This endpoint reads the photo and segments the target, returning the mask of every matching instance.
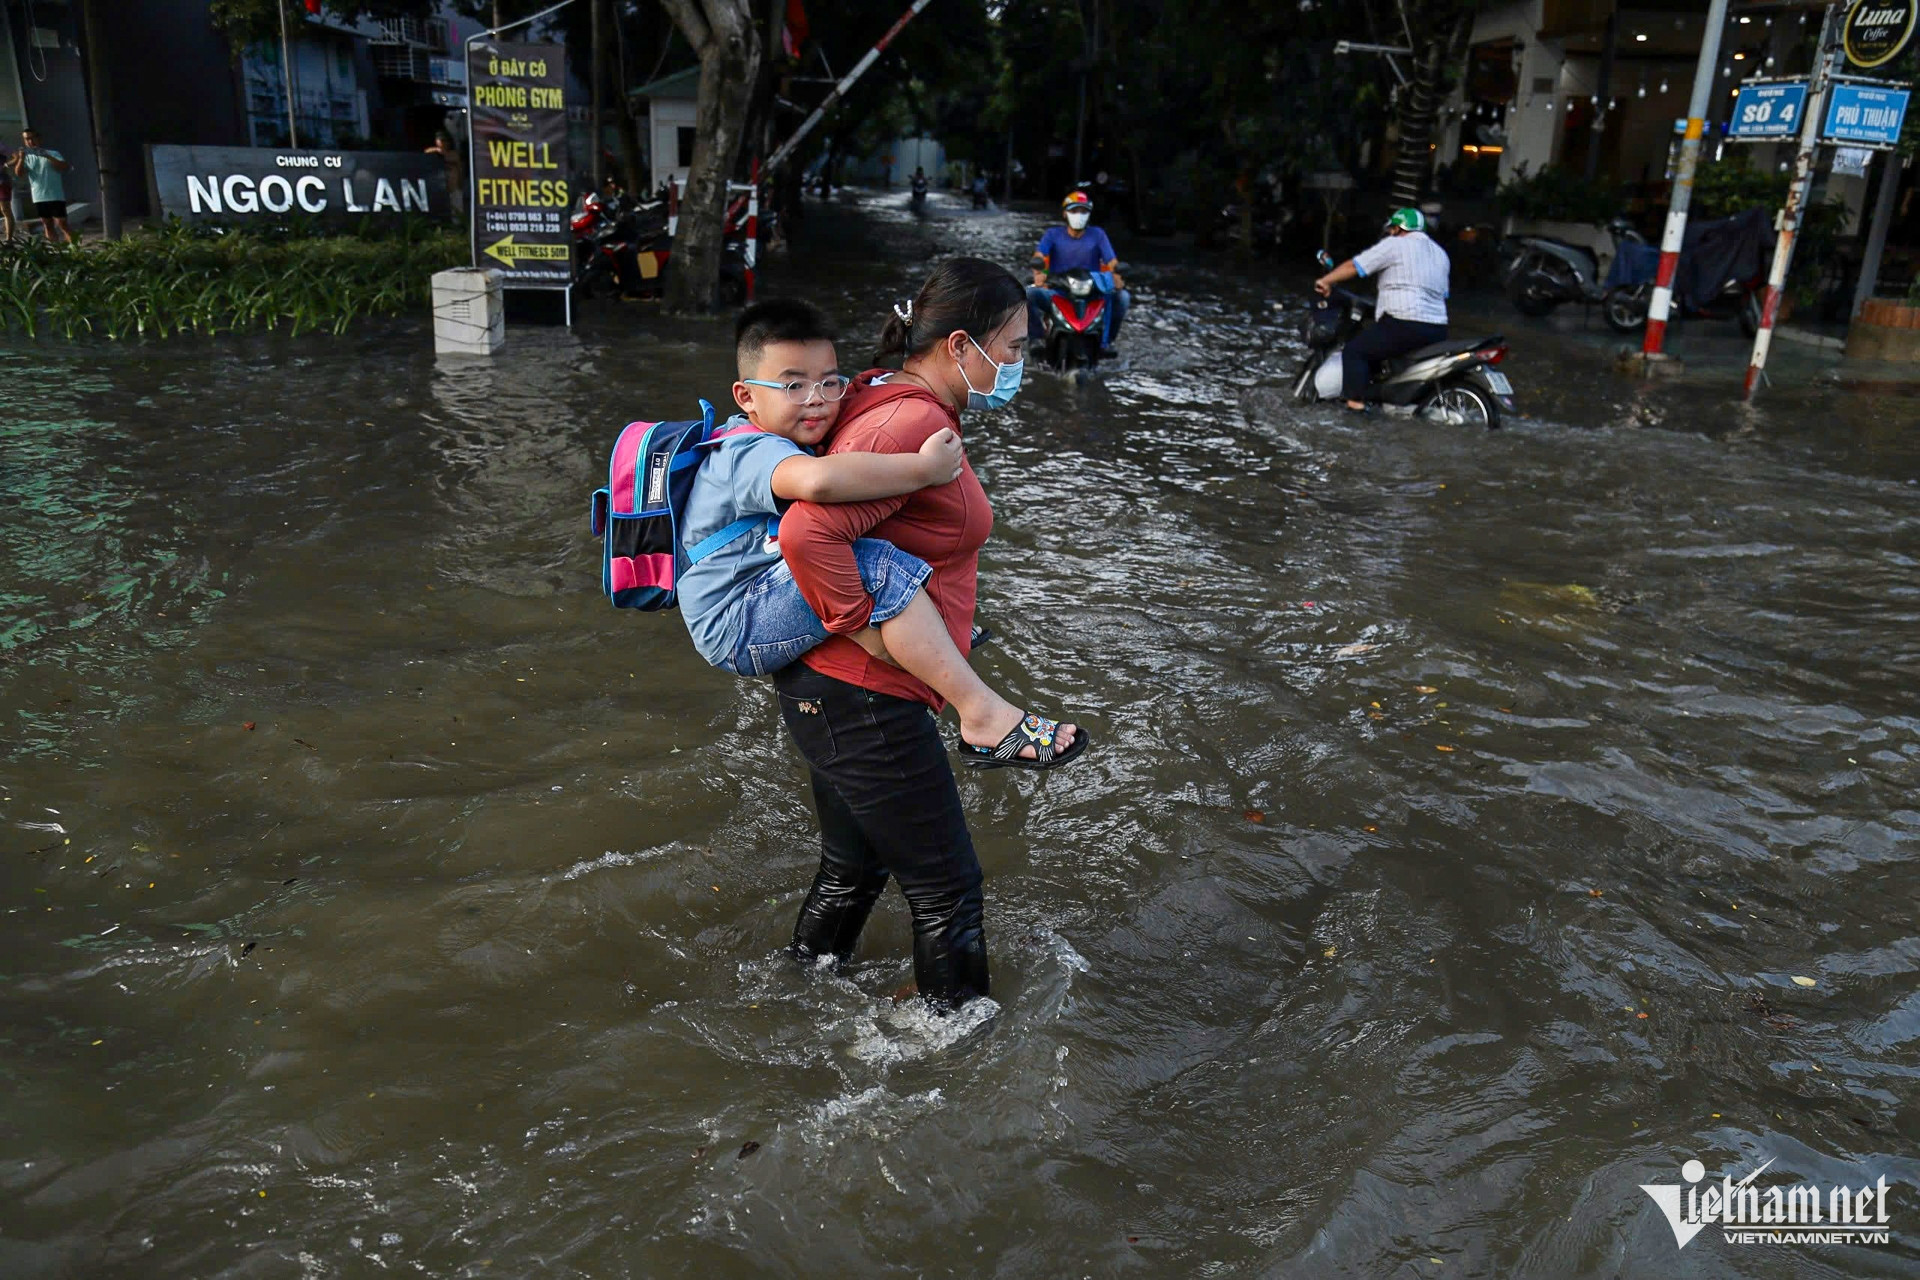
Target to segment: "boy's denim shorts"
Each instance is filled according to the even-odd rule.
[[[742,676],[766,676],[788,665],[827,639],[829,633],[802,595],[784,560],[769,567],[753,580],[741,605],[741,637],[731,658],[718,665]],[[875,627],[903,612],[931,574],[930,565],[880,539],[859,539],[850,544],[863,585],[874,602],[870,620]]]

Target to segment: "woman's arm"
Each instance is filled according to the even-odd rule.
[[[927,438],[917,453],[893,454],[855,452],[824,456],[796,455],[780,463],[771,474],[772,491],[777,500],[819,503],[847,503],[906,496],[923,488],[947,484],[960,475],[965,455],[959,436],[948,427]]]
[[[871,501],[827,504],[794,503],[780,519],[779,548],[804,599],[830,634],[850,634],[867,628],[873,605],[853,555],[851,544],[901,509],[909,499],[905,495]]]
[[[830,634],[845,635],[867,628],[873,605],[857,567],[850,545],[906,506],[909,496],[832,504],[794,503],[781,518],[779,542],[781,552],[804,599]],[[913,452],[950,425],[946,415],[928,405],[924,414],[897,410],[890,412],[884,429],[863,433],[857,441],[895,454]]]

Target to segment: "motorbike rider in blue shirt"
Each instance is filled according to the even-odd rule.
[[[1118,257],[1103,229],[1090,225],[1092,201],[1084,191],[1073,191],[1062,202],[1065,225],[1048,228],[1032,256],[1033,286],[1028,289],[1030,342],[1043,340],[1046,310],[1050,304],[1050,291],[1045,287],[1048,274],[1081,270],[1112,273],[1113,290],[1107,296],[1110,311],[1102,348],[1110,353],[1132,299],[1117,271]]]

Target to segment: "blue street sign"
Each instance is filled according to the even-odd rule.
[[[1831,87],[1829,104],[1822,132],[1822,140],[1828,141],[1891,147],[1898,142],[1909,97],[1908,89],[1866,85],[1836,80]]]
[[[1733,140],[1770,140],[1797,137],[1808,90],[1806,81],[1776,83],[1751,84],[1740,86],[1728,128],[1728,137]]]

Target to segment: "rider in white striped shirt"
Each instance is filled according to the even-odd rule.
[[[1402,208],[1390,216],[1384,239],[1346,262],[1341,263],[1315,282],[1315,291],[1326,296],[1334,285],[1360,277],[1376,281],[1375,321],[1347,343],[1342,352],[1343,389],[1349,411],[1364,412],[1373,363],[1444,340],[1447,335],[1446,299],[1449,293],[1450,261],[1445,251],[1425,233],[1425,216],[1416,208]]]

